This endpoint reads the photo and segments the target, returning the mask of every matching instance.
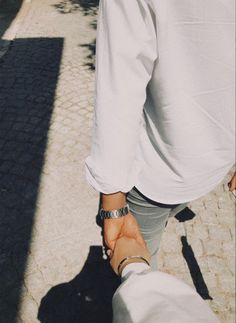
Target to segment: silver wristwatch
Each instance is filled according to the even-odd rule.
[[[128,214],[129,212],[129,207],[128,202],[124,207],[116,210],[110,210],[112,211],[104,210],[102,207],[99,213],[102,220],[107,219],[116,219],[124,216]]]

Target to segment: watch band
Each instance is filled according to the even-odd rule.
[[[129,212],[129,207],[128,202],[124,207],[116,210],[111,210],[109,211],[102,208],[101,209],[99,213],[102,220],[107,219],[114,219],[122,217],[128,214]]]

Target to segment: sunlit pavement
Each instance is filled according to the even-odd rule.
[[[25,322],[107,323],[111,322],[110,299],[118,283],[102,256],[101,228],[95,223],[99,205],[99,195],[86,183],[84,171],[84,159],[89,154],[94,97],[94,59],[97,1],[74,1],[77,5],[70,6],[70,2],[55,0],[27,1],[27,10],[14,30],[14,38],[5,54],[0,60],[0,261],[0,323]],[[226,184],[230,178],[230,173],[213,192],[189,205],[189,209],[177,219],[171,219],[167,225],[158,260],[160,269],[175,275],[196,288],[202,296],[211,306],[223,323],[235,323],[234,310],[234,280],[235,198],[227,189]]]

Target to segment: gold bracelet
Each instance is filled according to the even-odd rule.
[[[150,265],[150,263],[143,257],[138,255],[136,256],[128,256],[125,258],[120,262],[117,270],[119,275],[121,275],[120,270],[120,269],[122,265],[126,260],[135,259],[140,259],[144,261],[149,267]]]

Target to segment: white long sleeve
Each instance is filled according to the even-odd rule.
[[[100,0],[97,35],[95,112],[93,122],[93,129],[91,153],[85,160],[86,177],[88,181],[96,190],[107,194],[119,191],[127,192],[134,186],[139,170],[139,166],[136,156],[136,152],[143,120],[142,116],[143,108],[146,98],[146,88],[152,74],[154,62],[157,56],[157,48],[154,22],[152,16],[151,9],[145,0]]]
[[[139,267],[135,268],[136,264],[132,264],[131,273],[125,281],[120,286],[115,293],[112,300],[113,310],[113,323],[188,323],[220,323],[220,322],[208,305],[197,293],[194,289],[186,284],[182,281],[169,274],[158,271],[147,271],[139,272]]]

